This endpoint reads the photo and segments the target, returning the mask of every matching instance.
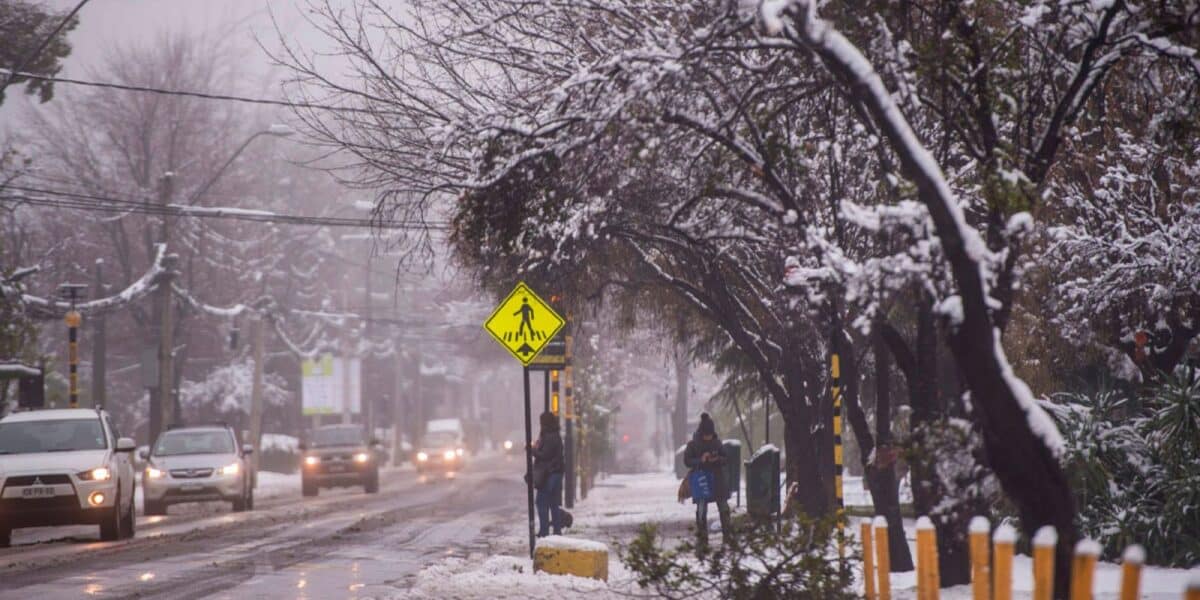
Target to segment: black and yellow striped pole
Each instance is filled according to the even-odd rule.
[[[69,402],[69,408],[77,408],[79,396],[78,375],[78,329],[81,324],[82,318],[81,314],[75,310],[71,310],[65,315],[64,320],[68,328]]]
[[[76,303],[83,295],[87,287],[86,284],[76,284],[67,283],[59,285],[59,293],[61,297],[69,302],[70,307],[63,319],[68,329],[69,408],[77,408],[79,396],[78,375],[78,364],[79,360],[78,345],[78,329],[82,321],[82,316],[76,309]]]
[[[550,370],[551,384],[550,411],[557,416],[561,416],[560,411],[560,396],[559,392],[560,372],[557,370]]]
[[[840,377],[840,355],[835,344],[831,357],[831,388],[833,404],[832,413],[832,426],[834,449],[834,464],[836,511],[838,534],[839,556],[845,560],[844,525],[845,514],[844,505],[843,482],[843,452],[842,429],[842,399]]]

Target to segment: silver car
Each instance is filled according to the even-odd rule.
[[[254,479],[249,458],[253,448],[247,444],[239,449],[234,431],[226,425],[194,426],[172,428],[161,434],[148,454],[142,480],[145,515],[164,515],[169,505],[192,502],[215,501],[229,501],[235,512],[253,509],[253,487]]]

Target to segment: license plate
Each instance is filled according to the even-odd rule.
[[[35,486],[23,488],[21,493],[22,497],[31,499],[38,498],[54,497],[56,494],[56,489],[52,486]]]
[[[346,468],[344,465],[336,464],[331,464],[328,468],[329,472],[342,472],[346,470]]]
[[[193,492],[198,491],[202,489],[203,485],[198,483],[190,483],[182,485],[182,490],[186,492]]]

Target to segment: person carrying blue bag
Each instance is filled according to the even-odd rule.
[[[724,474],[725,466],[727,461],[722,444],[715,430],[715,425],[708,413],[702,413],[699,426],[684,450],[684,464],[692,470],[689,474],[689,484],[696,507],[696,522],[699,548],[707,547],[708,539],[707,506],[711,501],[717,504],[723,539],[728,543],[732,535],[730,509],[728,504],[729,490]]]

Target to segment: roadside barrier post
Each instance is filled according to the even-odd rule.
[[[939,578],[937,561],[936,532],[930,518],[923,516],[917,520],[918,574],[917,578],[918,590],[917,600],[939,600]]]
[[[1145,551],[1142,546],[1134,544],[1127,547],[1123,554],[1123,560],[1120,593],[1120,600],[1137,600],[1139,596],[1141,571],[1145,561]]]
[[[878,600],[890,600],[890,573],[889,534],[886,519],[881,516],[876,516],[873,521],[874,531],[874,540],[878,589]]]
[[[1012,568],[1014,548],[1017,534],[1014,528],[1007,524],[1001,524],[993,534],[994,553],[993,580],[993,600],[1012,600]]]
[[[872,525],[871,521],[863,521],[860,526],[860,535],[862,548],[864,592],[867,600],[875,600],[876,596],[875,591],[875,577],[872,541]]]
[[[1047,525],[1038,530],[1033,539],[1033,564],[1034,586],[1033,600],[1052,600],[1054,583],[1054,555],[1058,537],[1055,527]]]
[[[991,584],[990,569],[989,542],[990,524],[986,517],[976,516],[971,521],[969,527],[969,542],[972,577],[973,600],[990,600],[990,588]]]
[[[1185,600],[1200,600],[1200,577],[1195,577],[1188,584],[1184,595]]]
[[[1092,600],[1092,594],[1095,566],[1101,550],[1100,545],[1094,540],[1083,538],[1076,544],[1072,564],[1070,595],[1072,600]]]

